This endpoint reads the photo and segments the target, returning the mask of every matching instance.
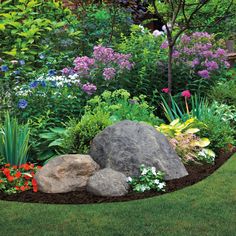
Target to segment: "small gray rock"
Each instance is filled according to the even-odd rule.
[[[72,155],[64,155],[53,158],[36,173],[35,178],[38,186],[38,190],[47,193],[62,193],[74,191],[78,190],[78,189],[87,185],[88,178],[96,172],[99,168],[99,165],[88,155],[80,155],[78,154]]]
[[[127,176],[138,176],[140,173],[139,169],[141,164],[143,164],[148,167],[154,166],[159,170],[165,172],[165,179],[168,180],[180,178],[188,174],[181,160],[176,153],[165,136],[159,132],[153,127],[145,123],[125,120],[108,127],[100,133],[96,135],[92,142],[90,152],[91,157],[103,168],[110,168],[123,173]]]
[[[89,178],[87,186],[87,191],[95,195],[100,196],[110,196],[108,197],[121,196],[128,194],[129,184],[127,183],[127,179],[125,175],[119,172],[113,170],[109,168],[105,168],[105,169],[100,170],[94,174],[94,175]]]

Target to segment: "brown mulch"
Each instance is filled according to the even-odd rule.
[[[130,191],[126,196],[118,197],[100,197],[90,194],[82,187],[80,191],[65,193],[55,194],[51,194],[39,192],[35,193],[32,190],[16,194],[8,195],[0,192],[0,200],[12,201],[25,202],[37,203],[58,204],[89,204],[93,203],[114,202],[118,202],[134,200],[147,198],[160,195],[165,193],[158,193],[154,191],[151,191],[143,193],[138,193]],[[186,168],[189,174],[188,176],[175,180],[171,180],[166,182],[167,184],[166,193],[172,192],[194,184],[200,181],[210,175],[221,166],[236,152],[236,148],[234,148],[229,152],[220,152],[215,162],[215,165],[208,165],[210,164],[202,165],[186,165]]]

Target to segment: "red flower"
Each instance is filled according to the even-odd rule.
[[[25,181],[24,185],[26,186],[30,183],[28,181]]]
[[[32,179],[32,184],[34,187],[37,186],[37,183],[35,179]]]
[[[16,191],[17,190],[20,190],[20,187],[19,186],[15,186]]]
[[[24,178],[28,180],[31,178],[29,175],[24,174]]]
[[[183,97],[190,98],[191,96],[191,94],[189,90],[186,90],[181,93],[181,94]]]
[[[0,183],[3,183],[4,181],[0,179]]]
[[[17,171],[15,175],[16,178],[20,178],[22,174],[21,173],[20,171]]]
[[[25,189],[26,191],[25,186],[21,186],[20,189],[21,191],[25,191]]]
[[[22,168],[27,171],[31,169],[30,165],[26,163],[27,164],[23,164],[19,167]]]
[[[7,175],[7,180],[10,182],[14,181],[14,176],[9,175],[8,177]]]
[[[37,186],[33,186],[33,192],[37,192],[38,190]]]
[[[41,169],[43,167],[41,166],[37,166],[37,169]]]
[[[168,88],[164,88],[163,87],[162,92],[167,93],[169,93],[169,89]]]
[[[10,174],[10,169],[6,168],[3,170],[3,174],[6,176],[9,176]]]
[[[30,173],[32,176],[33,178],[35,174],[32,170]]]
[[[16,170],[17,168],[17,166],[15,165],[11,167]]]
[[[5,164],[5,167],[10,167],[10,163],[6,163],[8,164]]]

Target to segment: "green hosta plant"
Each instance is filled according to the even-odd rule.
[[[166,185],[164,181],[164,173],[160,171],[157,171],[155,167],[145,167],[145,165],[141,165],[140,167],[140,171],[141,173],[139,177],[129,177],[128,176],[127,181],[132,187],[133,191],[139,192],[143,192],[151,190],[162,191],[162,192],[165,191],[165,187]]]
[[[172,138],[184,133],[187,134],[193,134],[201,130],[196,126],[204,126],[204,124],[200,122],[196,119],[195,118],[191,118],[184,122],[181,122],[180,119],[176,119],[172,121],[169,125],[163,124],[159,125],[161,126],[156,126],[156,129],[160,132],[167,136]]]
[[[27,159],[27,154],[29,147],[28,142],[29,144],[29,139],[30,131],[28,125],[29,124],[23,125],[19,125],[16,118],[12,119],[10,117],[9,113],[7,113],[5,118],[5,122],[3,126],[0,130],[0,155],[5,158],[4,159],[6,163],[9,163],[13,165],[20,165],[26,163]]]
[[[191,118],[183,123],[182,124],[179,119],[172,121],[169,125],[163,124],[156,128],[157,130],[167,136],[171,144],[181,158],[184,163],[191,161],[196,162],[205,162],[209,163],[209,162],[213,163],[215,157],[214,152],[208,149],[204,149],[210,144],[210,140],[207,138],[201,138],[196,134],[201,130],[197,127],[204,127],[204,124],[201,123],[194,118]]]

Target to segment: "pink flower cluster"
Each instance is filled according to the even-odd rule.
[[[202,78],[210,78],[212,74],[219,70],[227,68],[229,64],[226,59],[226,51],[218,46],[215,40],[213,35],[209,34],[206,32],[196,32],[191,35],[183,35],[180,40],[179,44],[176,47],[173,53],[173,58],[176,59],[176,64],[181,62],[190,65],[197,74]]]
[[[80,85],[83,91],[87,93],[88,95],[92,95],[98,88],[99,84],[104,83],[101,81],[109,81],[114,79],[118,73],[119,75],[126,70],[130,70],[134,67],[134,63],[130,62],[131,54],[124,54],[115,52],[112,48],[107,48],[99,45],[94,47],[93,56],[91,57],[84,56],[75,58],[74,63],[74,68],[65,68],[61,70],[62,74],[74,77],[77,79],[80,79],[81,83]]]

